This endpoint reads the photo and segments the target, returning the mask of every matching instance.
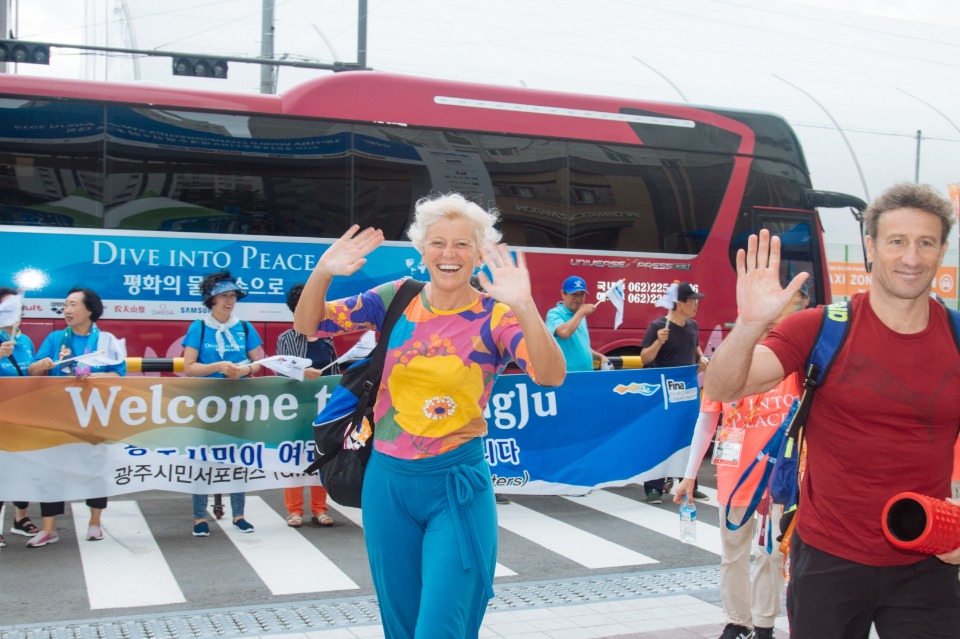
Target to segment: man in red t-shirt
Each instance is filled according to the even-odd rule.
[[[853,297],[849,332],[844,345],[813,402],[806,430],[808,455],[791,554],[791,578],[787,597],[792,639],[841,639],[867,636],[873,623],[881,638],[926,639],[960,636],[960,549],[934,557],[897,549],[883,537],[880,518],[884,504],[896,493],[907,490],[940,498],[950,495],[953,449],[960,427],[960,362],[946,310],[929,296],[931,283],[943,258],[954,218],[952,204],[927,185],[899,184],[885,191],[864,213],[868,259],[874,264],[871,290]],[[764,230],[737,254],[739,316],[734,329],[715,354],[705,380],[705,394],[722,402],[768,390],[789,374],[802,372],[820,326],[822,309],[812,309],[789,316],[760,344],[761,332],[799,290],[807,274],[798,275],[784,290],[780,285],[780,242]]]

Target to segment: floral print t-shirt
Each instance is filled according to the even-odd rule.
[[[528,361],[527,347],[516,317],[509,307],[484,294],[468,307],[447,311],[432,309],[427,303],[425,294],[422,290],[408,305],[391,332],[382,379],[374,409],[376,451],[395,457],[412,459],[435,456],[449,451],[472,439],[486,434],[486,422],[483,415],[495,378],[512,358],[535,382],[537,376]],[[321,337],[380,328],[389,305],[403,281],[387,283],[356,296],[326,302],[326,320],[320,323],[316,334]]]

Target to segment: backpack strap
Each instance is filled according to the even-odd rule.
[[[824,307],[820,330],[816,341],[807,361],[808,378],[812,376],[816,389],[822,385],[826,377],[846,339],[851,324],[852,310],[851,301],[835,303]],[[816,367],[811,374],[810,366]]]
[[[374,381],[379,384],[383,369],[390,335],[394,326],[401,316],[406,307],[425,286],[426,283],[409,278],[404,280],[387,308],[386,313],[379,332],[379,338],[376,346],[371,354],[371,362],[370,375],[367,383]]]
[[[426,283],[409,278],[404,280],[388,307],[383,321],[381,325],[379,337],[377,344],[370,356],[370,366],[367,371],[367,377],[362,386],[358,403],[351,421],[352,424],[360,424],[369,404],[376,395],[375,388],[381,381],[390,335],[394,326],[411,300],[423,289]]]
[[[951,331],[959,353],[960,351],[960,311],[953,309],[947,308],[948,314],[951,321],[950,323]]]
[[[789,437],[796,439],[800,438],[800,430],[806,423],[816,389],[822,386],[847,337],[851,323],[852,313],[852,304],[848,301],[834,303],[823,308],[821,324],[815,343],[808,357],[802,394],[799,407],[790,427]]]

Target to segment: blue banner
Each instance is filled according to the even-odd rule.
[[[26,289],[25,316],[31,318],[59,318],[67,291],[79,283],[97,291],[104,303],[104,319],[174,319],[191,320],[206,312],[198,288],[204,274],[227,269],[250,294],[243,302],[243,319],[250,321],[289,321],[292,316],[286,305],[286,293],[292,285],[306,281],[329,242],[289,238],[274,242],[261,236],[62,229],[0,226],[6,240],[0,256],[0,282],[13,283]],[[428,278],[417,252],[411,245],[391,242],[379,247],[361,271],[351,278],[335,278],[328,296],[332,299],[351,295],[389,280],[410,276],[420,279]]]
[[[503,376],[496,382],[487,411],[488,431],[486,454],[497,492],[517,494],[584,494],[597,487],[617,486],[670,476],[683,476],[688,450],[699,409],[699,393],[695,366],[689,367],[569,373],[562,387],[555,389],[541,388],[522,375]]]

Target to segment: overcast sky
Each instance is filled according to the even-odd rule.
[[[816,188],[849,192],[869,200],[892,182],[914,179],[917,162],[917,130],[921,131],[920,178],[945,192],[947,183],[960,182],[960,4],[955,0],[483,0],[369,0],[368,66],[384,71],[535,88],[770,111],[784,115],[799,133]],[[261,43],[261,0],[13,0],[15,22],[11,25],[21,39],[232,56],[259,56]],[[357,6],[354,0],[275,0],[275,53],[293,59],[328,63],[356,60]],[[130,58],[54,48],[50,67],[19,65],[20,73],[131,82],[138,71]],[[231,62],[228,80],[172,77],[170,58],[141,58],[138,73],[142,81],[226,91],[259,92],[260,67]],[[823,216],[829,242],[846,242],[856,238],[854,223],[846,216]],[[280,68],[278,86],[280,92],[325,71]]]

